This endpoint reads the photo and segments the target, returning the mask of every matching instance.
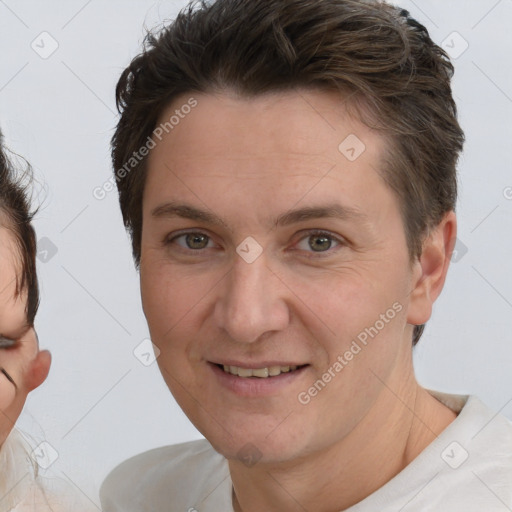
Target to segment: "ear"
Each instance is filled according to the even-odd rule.
[[[413,325],[420,325],[426,323],[431,316],[433,304],[440,294],[444,285],[452,254],[456,242],[457,224],[455,213],[451,211],[446,213],[439,225],[432,231],[424,242],[421,256],[414,265],[412,287],[407,322]]]
[[[51,353],[47,350],[38,351],[38,353],[35,358],[30,364],[30,366],[27,371],[26,381],[27,391],[29,392],[40,386],[46,379],[48,375],[51,364]]]

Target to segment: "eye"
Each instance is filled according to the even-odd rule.
[[[166,240],[166,245],[170,245],[175,244],[182,248],[186,250],[190,250],[197,251],[204,249],[209,248],[214,246],[209,236],[201,232],[189,232],[187,233],[183,233]]]
[[[331,249],[343,245],[343,242],[336,237],[327,232],[319,231],[315,231],[309,233],[299,241],[299,243],[295,246],[300,250],[307,251],[305,252],[324,253],[331,252]]]
[[[6,337],[0,334],[0,349],[5,349],[10,348],[16,345],[17,343],[17,341]]]

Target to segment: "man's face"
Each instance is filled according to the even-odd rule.
[[[143,305],[154,344],[161,350],[157,360],[165,380],[182,409],[216,449],[229,458],[242,457],[255,446],[265,461],[284,461],[326,448],[348,435],[374,405],[383,389],[382,382],[409,370],[412,326],[407,324],[412,277],[398,201],[378,173],[386,146],[382,137],[347,115],[337,94],[307,91],[238,99],[231,95],[193,95],[198,103],[151,151],[143,200],[143,230],[140,274]],[[160,121],[165,122],[190,98],[184,95],[163,112]],[[238,376],[255,369],[260,376],[265,372],[281,374],[267,378]],[[235,376],[225,372],[223,366],[231,366]],[[298,369],[286,373],[287,365]]]

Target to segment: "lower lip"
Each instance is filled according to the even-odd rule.
[[[282,373],[277,376],[265,378],[253,377],[239,377],[226,372],[213,363],[208,363],[221,385],[228,389],[236,395],[249,397],[253,396],[269,396],[281,391],[286,387],[300,379],[309,365],[304,366],[294,371]]]

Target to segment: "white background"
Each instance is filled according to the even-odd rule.
[[[185,1],[67,0],[0,0],[0,124],[10,148],[26,157],[34,167],[38,183],[36,202],[43,204],[35,224],[39,239],[48,238],[58,250],[47,262],[38,261],[42,302],[36,325],[43,348],[49,348],[54,356],[48,381],[30,396],[19,424],[34,446],[45,439],[59,452],[59,459],[43,474],[69,479],[98,504],[97,490],[106,473],[121,460],[146,449],[200,437],[172,399],[155,364],[145,368],[132,352],[148,333],[140,303],[138,277],[131,260],[131,246],[123,228],[115,190],[100,202],[91,192],[110,178],[109,143],[117,117],[114,104],[114,88],[120,73],[139,50],[145,27],[152,28],[173,16]],[[459,53],[467,42],[470,47],[455,60],[454,91],[467,141],[460,167],[459,240],[468,250],[451,268],[443,294],[414,356],[418,378],[425,387],[463,394],[477,394],[494,409],[512,418],[512,202],[511,198],[512,96],[512,0],[415,1],[399,2],[428,27],[434,40],[440,44],[446,39]],[[31,47],[32,40],[41,46],[41,32],[47,31],[60,45],[53,55],[43,60]]]

